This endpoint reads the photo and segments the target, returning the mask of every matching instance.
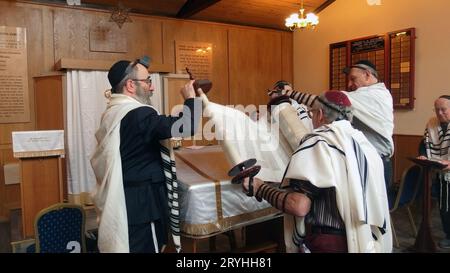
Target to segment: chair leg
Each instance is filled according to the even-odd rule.
[[[413,235],[415,238],[417,235],[417,230],[415,224],[414,219],[413,217],[409,206],[407,206],[407,210],[409,218],[413,231],[414,234]]]
[[[399,248],[400,248],[399,242],[398,240],[394,226],[394,224],[392,218],[393,217],[390,217],[391,223],[391,227],[394,240],[395,244],[396,247]]]

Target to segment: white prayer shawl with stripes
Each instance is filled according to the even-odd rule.
[[[445,160],[450,160],[450,126],[447,126],[446,132],[443,130],[437,117],[433,117],[428,121],[425,132],[424,136],[425,140],[425,146],[427,157],[429,158]],[[449,187],[448,183],[450,182],[450,171],[439,171],[439,177],[440,181],[447,181],[447,185],[444,187],[447,192]],[[446,201],[441,199],[439,203],[441,209],[445,207],[445,211],[449,211],[449,200],[447,197]],[[441,193],[440,196],[444,196],[442,195],[443,187],[441,183],[440,189]],[[446,196],[448,196],[448,192],[447,193]]]
[[[292,107],[296,110],[298,117],[301,121],[308,132],[310,132],[313,130],[313,126],[311,118],[310,119],[307,113],[308,110],[306,105],[302,104],[300,104],[296,101],[292,99],[290,99]]]
[[[392,138],[394,125],[393,106],[393,100],[391,94],[384,84],[385,83],[378,83],[368,86],[359,88],[355,91],[349,92],[343,91],[348,97],[353,107],[353,114],[363,123],[370,126],[374,131],[389,140],[391,148],[391,156],[394,151],[394,143]]]
[[[111,99],[103,115],[100,127],[96,133],[98,144],[95,153],[91,159],[91,163],[97,180],[97,186],[92,194],[97,211],[99,225],[98,236],[98,247],[101,252],[110,252],[129,253],[128,226],[124,191],[120,149],[120,125],[121,121],[129,111],[144,106],[150,107],[157,111],[153,107],[141,103],[131,97],[121,94],[112,94]],[[179,248],[179,227],[178,230],[178,239],[174,234],[174,240],[178,252]],[[172,217],[173,211],[169,195],[169,205]],[[173,176],[173,180],[176,181],[176,176]],[[168,192],[172,191],[169,187]],[[176,208],[179,207],[175,202]]]
[[[450,155],[449,151],[450,147],[450,126],[447,126],[447,130],[444,132],[441,127],[439,121],[435,116],[428,121],[424,135],[425,139],[425,146],[428,159],[429,158],[441,159],[446,160],[450,160]]]
[[[392,252],[392,239],[388,203],[384,181],[383,166],[381,159],[375,149],[361,132],[353,128],[348,121],[338,121],[318,128],[311,134],[304,137],[298,149],[291,158],[282,186],[286,186],[290,178],[309,181],[317,187],[322,188],[335,187],[337,207],[344,222],[347,236],[348,252],[353,253]],[[298,217],[292,222],[297,226],[286,229],[291,233],[284,235],[293,238],[304,234],[303,218]],[[294,245],[286,246],[292,249]]]

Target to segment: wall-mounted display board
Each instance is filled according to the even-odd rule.
[[[27,51],[26,28],[18,27],[14,27],[0,26],[0,123],[18,123],[30,121],[30,113],[28,89],[28,76]]]
[[[175,41],[176,57],[176,70],[178,74],[182,74],[186,73],[185,67],[188,67],[193,74],[198,79],[211,79],[212,71],[212,44],[208,43],[185,41]]]
[[[375,64],[379,75],[379,81],[385,83],[387,88],[391,91],[395,109],[414,109],[414,56],[415,49],[414,45],[415,39],[415,28],[409,29],[391,32],[384,35],[378,35],[367,37],[336,43],[330,45],[330,89],[339,90],[347,90],[347,76],[342,72],[344,68],[353,64],[362,59],[366,59]]]

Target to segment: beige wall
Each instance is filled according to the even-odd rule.
[[[394,31],[412,27],[416,28],[416,41],[415,110],[395,110],[395,134],[419,135],[423,133],[425,123],[432,114],[433,100],[443,94],[450,94],[450,84],[448,80],[450,68],[450,0],[434,0],[430,1],[414,0],[382,0],[382,6],[368,6],[365,0],[337,0],[320,14],[320,23],[315,31],[296,31],[294,35],[294,84],[296,89],[319,93],[327,89],[329,85],[329,44],[346,40]]]

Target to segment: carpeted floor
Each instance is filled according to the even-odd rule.
[[[415,238],[405,209],[400,209],[392,213],[392,219],[394,223],[400,246],[399,248],[394,247],[394,253],[408,253],[415,252],[413,248],[415,242]],[[21,209],[11,210],[10,221],[0,221],[0,252],[11,252],[11,246],[9,241],[13,242],[22,240],[24,239],[21,234],[22,227],[21,220]],[[445,235],[443,232],[438,210],[435,202],[434,201],[431,216],[431,227],[434,240],[437,245],[439,241],[443,239]],[[218,235],[215,240],[217,252],[230,252],[230,242],[228,236]],[[86,231],[95,228],[96,217],[94,208],[87,210]],[[413,212],[417,229],[419,228],[421,220],[421,213],[420,204],[416,204],[413,208]],[[209,249],[210,240],[203,240],[198,246],[198,252],[207,252]],[[237,247],[243,247],[242,236],[243,232],[235,231]],[[442,249],[437,246],[437,253],[450,253],[450,249]]]

